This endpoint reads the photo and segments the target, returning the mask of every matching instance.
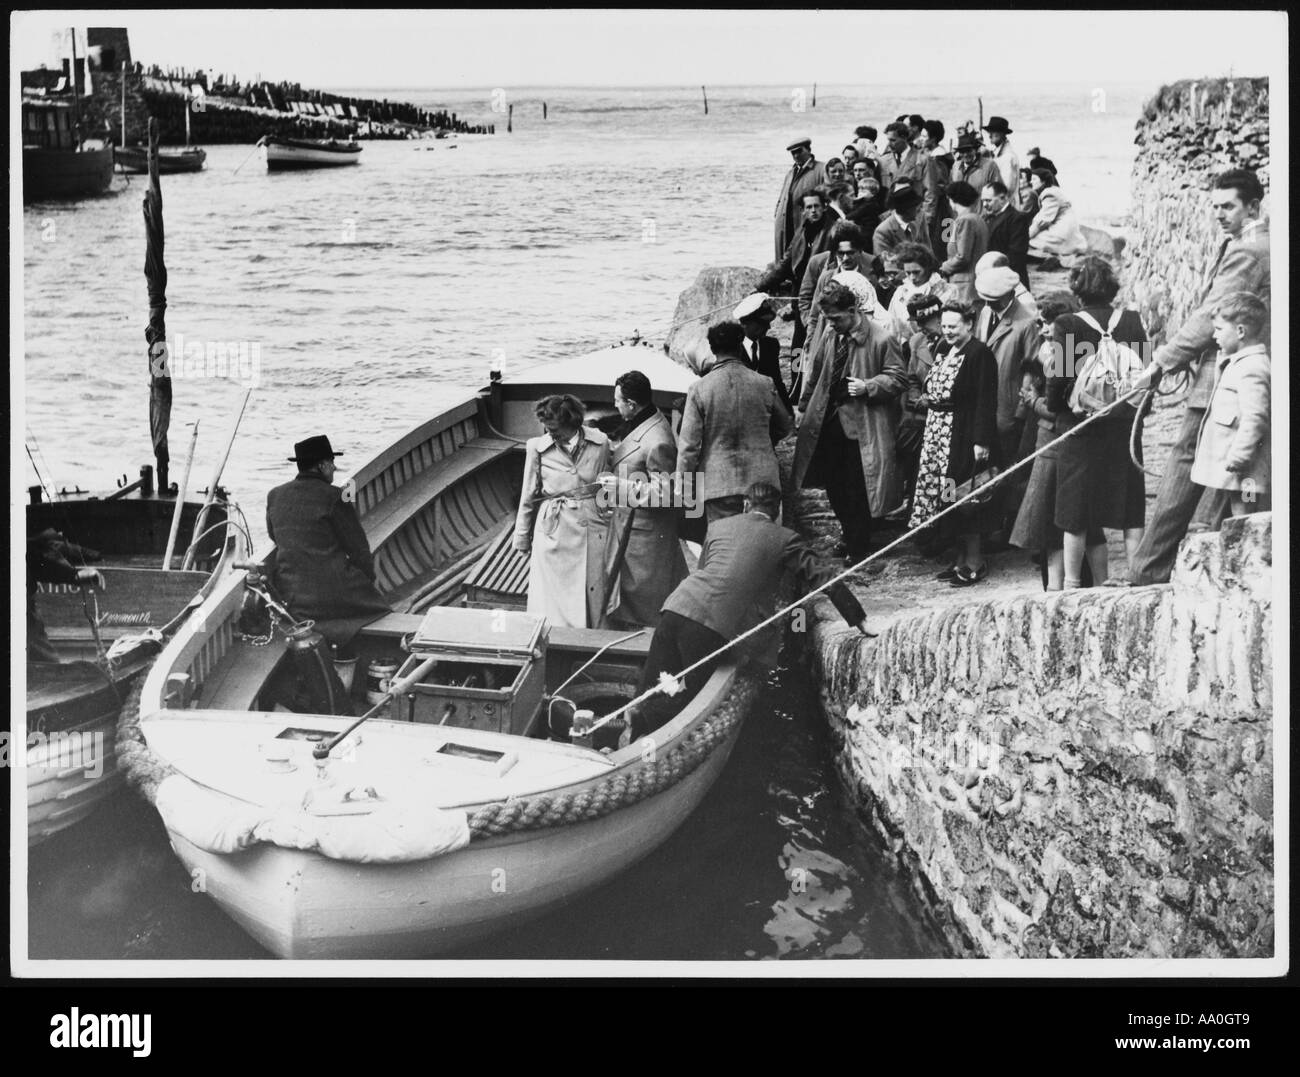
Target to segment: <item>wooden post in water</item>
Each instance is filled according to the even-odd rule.
[[[547,116],[548,109],[547,104],[545,101],[542,103],[543,109],[543,119],[546,120]]]
[[[983,126],[983,110],[982,97],[977,98],[978,104],[979,124],[979,128],[982,132]],[[977,137],[983,137],[978,135],[977,135]]]
[[[812,92],[811,107],[814,108],[816,107],[816,93],[817,85],[815,81]]]
[[[513,102],[508,105],[507,133],[512,133]]]
[[[701,88],[703,97],[703,102],[704,114],[708,116],[708,104],[706,87],[702,86]]]

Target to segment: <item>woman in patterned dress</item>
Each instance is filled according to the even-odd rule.
[[[925,382],[926,421],[910,526],[919,528],[955,500],[957,487],[997,462],[996,410],[997,404],[997,362],[990,349],[973,337],[975,314],[969,307],[947,302],[940,313],[943,338]],[[987,564],[981,552],[981,532],[995,529],[998,506],[995,501],[987,505],[960,509],[935,524],[940,540],[960,539],[961,550],[955,563],[935,578],[955,586],[971,586],[987,576]]]

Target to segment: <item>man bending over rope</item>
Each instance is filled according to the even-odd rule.
[[[637,696],[659,683],[660,673],[676,674],[720,648],[767,615],[785,570],[795,573],[798,583],[816,585],[833,575],[836,569],[819,557],[797,533],[774,522],[781,505],[781,491],[767,482],[754,482],[745,493],[742,513],[710,524],[697,567],[664,601],[661,618],[654,631]],[[676,695],[657,694],[634,708],[629,739],[637,738],[669,722],[701,688],[715,668],[713,661],[684,677],[684,690]],[[832,586],[828,595],[848,621],[865,634],[863,610],[843,583]]]

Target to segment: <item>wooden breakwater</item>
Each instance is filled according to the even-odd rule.
[[[495,125],[470,123],[451,111],[421,108],[406,102],[347,97],[285,83],[232,84],[193,77],[169,77],[155,68],[147,71],[94,71],[92,96],[82,105],[85,125],[88,134],[111,132],[115,145],[121,141],[122,79],[126,79],[126,124],[128,144],[139,140],[151,116],[158,119],[164,144],[185,142],[185,110],[190,109],[191,142],[201,145],[254,142],[264,134],[312,138],[403,139],[430,136],[437,132],[495,134]]]

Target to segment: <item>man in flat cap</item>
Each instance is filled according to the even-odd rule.
[[[827,177],[824,164],[815,160],[811,150],[811,140],[807,137],[797,137],[786,146],[793,163],[791,169],[787,171],[775,210],[775,247],[774,260],[779,261],[786,253],[802,219],[803,196],[826,183]]]
[[[343,490],[333,485],[336,453],[326,435],[318,435],[296,443],[294,455],[288,459],[298,464],[297,478],[270,490],[267,499],[267,534],[276,545],[267,567],[269,576],[291,612],[297,619],[314,619],[316,628],[333,645],[343,650],[362,627],[392,610],[376,589],[373,556],[353,502],[345,500]]]

